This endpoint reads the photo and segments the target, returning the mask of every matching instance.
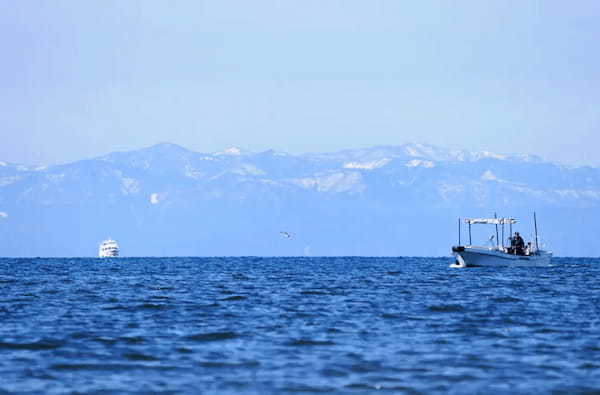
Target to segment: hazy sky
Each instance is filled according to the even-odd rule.
[[[0,0],[0,160],[23,163],[57,163],[169,141],[206,153],[236,146],[258,151],[272,148],[294,153],[412,142],[425,142],[454,148],[533,153],[559,162],[600,165],[600,2],[596,0],[409,1],[345,0],[268,0],[158,1],[142,0],[36,1]]]

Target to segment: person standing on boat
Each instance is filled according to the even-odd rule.
[[[519,232],[515,232],[515,235],[513,239],[514,241],[515,250],[517,255],[524,255],[524,249],[525,245],[524,241],[520,235]]]
[[[507,252],[510,254],[515,254],[515,243],[516,241],[514,237],[510,236],[509,235],[508,239],[510,246],[509,248],[508,246]]]

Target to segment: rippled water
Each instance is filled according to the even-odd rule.
[[[551,268],[448,269],[451,259],[409,258],[349,258],[230,258],[0,259],[0,391],[60,393],[83,392],[292,393],[448,392],[579,392],[600,389],[600,259],[555,259]]]

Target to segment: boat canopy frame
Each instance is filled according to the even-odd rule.
[[[496,213],[494,213],[494,218],[463,218],[464,222],[468,224],[469,234],[469,246],[472,246],[472,236],[471,227],[476,224],[495,225],[496,229],[496,237],[497,247],[500,248],[500,239],[498,226],[501,225],[502,235],[502,247],[504,250],[505,225],[509,225],[509,235],[512,235],[512,225],[517,223],[517,219],[510,217],[506,217],[498,218]],[[535,234],[536,254],[539,250],[538,234],[537,223],[537,217],[535,212],[533,212]],[[459,246],[462,246],[461,235],[461,217],[458,220],[458,238]]]
[[[512,235],[512,225],[517,223],[517,219],[510,217],[506,217],[498,218],[495,213],[494,218],[465,218],[463,219],[466,224],[468,224],[469,234],[469,245],[472,245],[472,235],[471,226],[477,224],[491,225],[495,225],[496,229],[496,237],[497,247],[500,248],[500,239],[502,240],[502,248],[504,248],[505,225],[510,225],[509,234]],[[458,221],[459,241],[459,245],[461,245],[461,221],[460,217]],[[498,225],[501,225],[502,237],[499,237],[499,232]]]
[[[513,224],[517,223],[517,220],[513,218],[507,217],[509,218],[466,218],[465,217],[464,222],[470,224],[468,225],[477,224],[487,224],[496,225],[509,224]]]

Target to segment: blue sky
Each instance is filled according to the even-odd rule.
[[[431,1],[277,0],[151,1],[55,1],[0,1],[0,136],[0,160],[22,163],[57,163],[169,141],[206,153],[235,145],[257,151],[273,148],[294,153],[419,142],[466,149],[533,153],[562,163],[600,165],[600,57],[600,1]]]

